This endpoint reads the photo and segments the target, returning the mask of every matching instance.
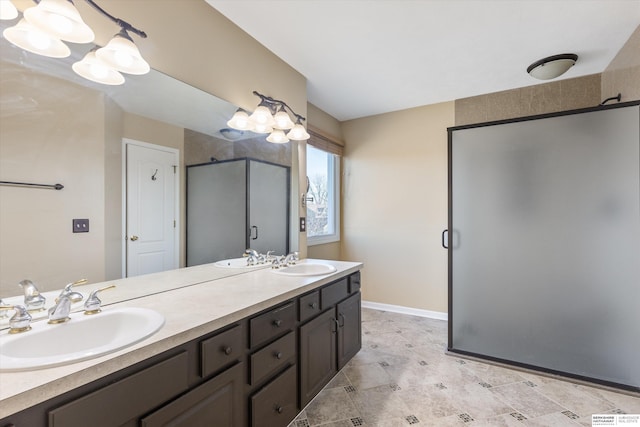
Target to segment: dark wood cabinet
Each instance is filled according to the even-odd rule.
[[[243,364],[239,363],[199,386],[167,405],[141,420],[141,427],[162,427],[166,426],[177,427],[240,427],[245,426],[243,402]]]
[[[361,347],[360,280],[359,272],[322,286],[192,340],[88,384],[79,387],[0,420],[0,426],[10,425],[36,427],[83,427],[88,425],[110,427],[208,426],[237,427],[286,427],[301,409],[310,402]]]
[[[328,382],[337,372],[336,346],[337,322],[335,316],[335,308],[331,308],[300,327],[300,402],[301,407],[305,406]]]
[[[351,358],[356,355],[361,348],[361,294],[358,292],[337,305],[338,324],[337,335],[338,342],[337,349],[337,358],[338,370],[342,369]]]
[[[322,314],[300,326],[300,352],[299,356],[300,372],[300,400],[301,408],[305,406],[361,348],[361,298],[359,290],[359,275],[357,279],[358,286],[348,287],[347,278],[335,282],[320,290],[322,306],[325,310]]]

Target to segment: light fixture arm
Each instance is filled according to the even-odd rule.
[[[147,38],[147,34],[143,31],[136,28],[127,22],[119,18],[117,18],[107,12],[98,5],[92,0],[83,0],[87,3],[121,27],[123,30],[132,32],[136,34],[142,38]]]
[[[253,94],[257,96],[261,99],[261,105],[266,105],[271,111],[273,115],[278,111],[279,107],[282,107],[289,110],[290,113],[295,117],[297,122],[301,123],[301,122],[307,120],[304,116],[297,114],[286,102],[279,100],[273,98],[259,93],[257,91],[253,91]],[[91,0],[84,0],[89,1]]]

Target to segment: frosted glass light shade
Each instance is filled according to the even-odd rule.
[[[29,8],[24,11],[24,17],[30,23],[45,32],[59,39],[76,43],[85,43],[92,42],[95,37],[94,33],[90,27],[83,21],[79,13],[73,4],[66,0],[41,0],[37,6]]]
[[[107,45],[97,50],[96,53],[97,57],[115,69],[125,73],[137,75],[145,74],[150,71],[150,66],[142,57],[137,47],[126,33],[122,32],[117,34],[111,39]]]
[[[542,80],[549,80],[560,76],[569,70],[576,63],[578,56],[574,54],[561,54],[548,57],[535,62],[527,68],[527,72],[533,77]]]
[[[232,118],[227,122],[227,126],[234,129],[244,131],[248,130],[252,130],[254,127],[253,123],[250,119],[248,113],[242,109],[238,109],[234,114]]]
[[[80,61],[73,64],[72,67],[73,71],[79,75],[91,81],[108,85],[122,85],[125,81],[124,77],[116,70],[115,70],[96,57],[95,50],[92,50]]]
[[[252,131],[256,133],[270,133],[273,131],[273,127],[267,124],[255,124],[254,122],[254,126],[252,130]]]
[[[0,20],[10,20],[14,19],[18,16],[18,12],[16,8],[10,0],[0,0]]]
[[[40,30],[22,18],[15,26],[7,28],[3,31],[3,36],[13,44],[23,49],[33,53],[49,57],[58,58],[68,57],[70,54],[70,48],[60,40]]]
[[[251,115],[250,118],[256,126],[259,125],[265,125],[271,127],[275,126],[275,121],[272,115],[270,109],[263,105],[259,105],[256,109]]]
[[[276,113],[274,117],[275,122],[274,127],[278,129],[291,129],[294,125],[294,124],[289,115],[284,109],[282,109]]]
[[[299,123],[297,123],[291,130],[287,135],[287,137],[291,140],[299,141],[303,141],[309,139],[310,137],[303,125]]]
[[[285,143],[289,142],[289,140],[285,134],[283,130],[277,129],[276,128],[266,139],[267,141],[273,143]]]

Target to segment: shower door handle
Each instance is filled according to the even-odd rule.
[[[250,232],[250,236],[251,240],[257,240],[258,238],[258,227],[256,226],[251,226]],[[255,238],[254,235],[254,229],[255,231]]]
[[[444,229],[441,236],[441,244],[443,248],[448,249],[448,229]]]

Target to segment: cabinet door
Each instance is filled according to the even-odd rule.
[[[361,349],[361,294],[358,292],[337,305],[338,319],[338,344],[337,348],[338,354],[338,369],[342,369],[346,363]]]
[[[161,426],[182,427],[233,427],[244,426],[243,383],[243,364],[240,363],[201,385],[169,404],[141,420],[141,427],[157,427]]]
[[[336,344],[337,322],[335,316],[335,308],[327,311],[300,327],[300,381],[301,407],[305,406],[330,380],[337,373],[336,352]]]

